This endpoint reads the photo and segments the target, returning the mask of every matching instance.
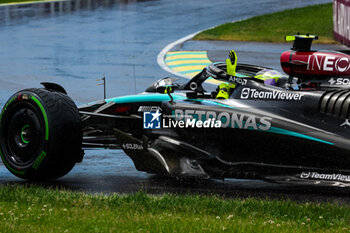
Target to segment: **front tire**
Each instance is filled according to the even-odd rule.
[[[26,89],[15,94],[8,100],[3,109],[0,118],[0,155],[5,165],[11,173],[21,178],[35,180],[54,179],[62,176],[68,173],[81,158],[82,133],[80,116],[77,108],[73,101],[64,93],[54,92],[44,89]]]

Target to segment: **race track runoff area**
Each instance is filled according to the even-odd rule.
[[[166,55],[165,60],[166,65],[171,69],[176,72],[184,75],[190,77],[192,77],[199,73],[204,68],[211,63],[211,62],[208,57],[206,51],[176,51],[172,52],[168,52]]]
[[[207,66],[213,62],[208,59],[207,51],[171,51],[166,54],[165,59],[165,64],[172,70],[180,74],[187,76],[188,78],[192,78],[200,72]],[[222,83],[221,81],[215,80],[210,77],[206,80],[207,83],[218,84]]]

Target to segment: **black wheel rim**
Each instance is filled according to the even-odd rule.
[[[44,136],[43,129],[44,127],[41,115],[39,113],[34,106],[29,103],[21,104],[12,110],[6,123],[7,127],[5,132],[6,136],[6,141],[5,141],[7,153],[8,161],[18,167],[23,167],[31,164],[35,160],[43,145],[43,140]]]

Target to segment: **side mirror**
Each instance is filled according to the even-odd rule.
[[[155,89],[156,92],[161,93],[173,93],[175,88],[174,83],[177,79],[172,78],[168,77],[157,81],[154,85]]]
[[[173,93],[174,91],[174,86],[172,85],[166,85],[162,86],[158,86],[156,89],[156,92],[161,93],[165,93],[163,94],[169,93]]]
[[[175,89],[178,89],[178,84],[174,83],[174,82],[179,79],[175,78],[172,78],[168,77],[159,80],[152,85],[146,89],[146,92],[150,92],[165,93],[173,93]]]

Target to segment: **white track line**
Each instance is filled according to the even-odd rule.
[[[181,74],[170,69],[165,63],[165,57],[168,52],[174,47],[177,45],[181,44],[188,40],[191,40],[194,36],[203,31],[206,30],[214,28],[215,26],[202,30],[198,31],[192,34],[186,36],[177,40],[176,41],[169,44],[165,47],[163,49],[158,55],[157,58],[157,62],[162,69],[170,73],[183,78],[189,79],[189,77],[185,75]],[[245,20],[246,19],[250,18],[251,17],[247,17],[231,22],[233,23]]]
[[[179,76],[183,78],[189,79],[189,77],[187,76],[174,71],[168,67],[165,63],[165,57],[168,52],[174,47],[177,45],[181,44],[188,40],[192,39],[195,35],[201,32],[202,31],[198,31],[198,32],[191,34],[177,40],[176,41],[169,44],[165,47],[163,49],[158,55],[157,57],[157,61],[160,67],[164,70],[177,76]]]

